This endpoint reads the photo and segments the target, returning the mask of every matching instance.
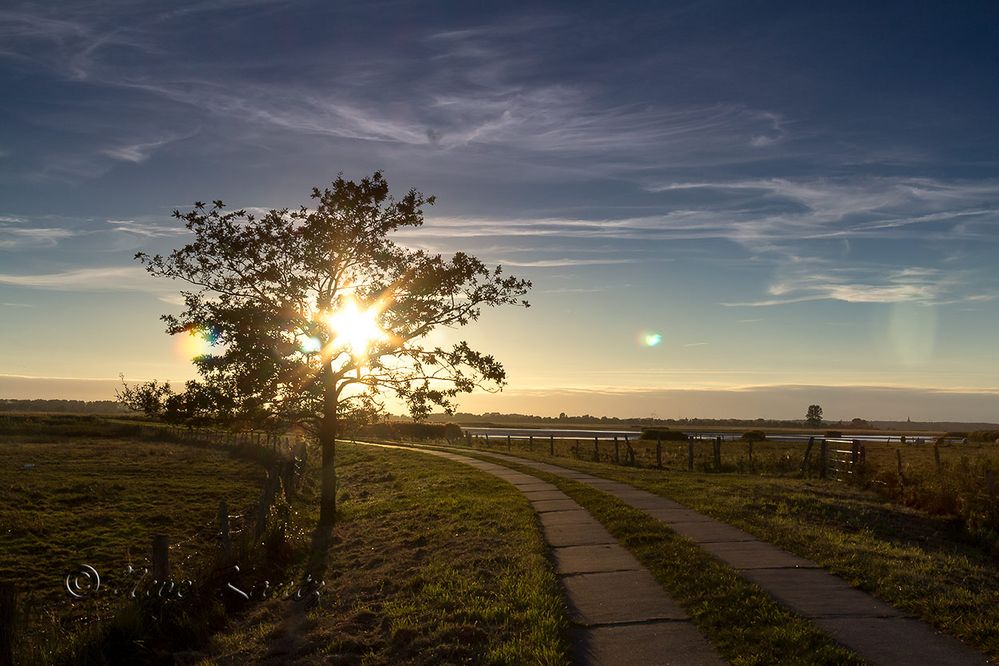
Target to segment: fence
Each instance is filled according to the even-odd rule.
[[[304,440],[300,435],[254,430],[232,431],[234,430],[165,425],[142,425],[137,426],[140,436],[154,438],[166,436],[182,441],[231,446],[252,444],[268,448],[285,455],[291,455]]]
[[[496,435],[466,433],[466,444],[470,447],[496,448],[510,452],[525,450],[529,452],[650,469],[682,469],[706,472],[771,472],[817,476],[842,481],[860,481],[866,464],[866,443],[860,440],[809,437],[807,441],[774,441],[762,439],[724,439],[718,435],[697,435],[667,439],[644,440],[620,434],[586,438],[566,436]]]
[[[273,507],[282,492],[288,502],[296,496],[307,465],[307,444],[296,436],[267,437],[267,433],[246,433],[183,428],[143,426],[152,435],[161,436],[166,430],[173,437],[184,440],[223,444],[256,443],[263,445],[270,444],[281,454],[267,468],[267,477],[258,500],[241,514],[232,514],[226,501],[220,500],[216,519],[177,539],[162,533],[153,534],[141,578],[151,573],[151,585],[162,596],[164,584],[174,587],[171,577],[172,564],[191,561],[195,553],[184,553],[184,547],[190,544],[204,545],[206,541],[214,541],[219,553],[226,560],[231,559],[237,548],[244,554],[252,549],[267,530]],[[54,604],[39,607],[29,595],[22,596],[13,582],[0,581],[0,666],[11,666],[15,663],[14,647],[28,631],[32,618],[45,614],[52,616]],[[72,598],[81,599],[100,588],[99,573],[88,567],[66,575],[65,589]]]
[[[553,436],[540,436],[516,434],[497,435],[465,433],[466,444],[470,447],[498,448],[513,452],[515,448],[535,452],[546,453],[550,456],[562,456],[597,462],[607,462],[635,467],[646,467],[660,469],[671,467],[683,467],[689,470],[716,471],[730,471],[731,463],[723,464],[722,445],[733,446],[744,446],[746,469],[756,469],[756,442],[749,440],[726,440],[719,436],[692,436],[680,439],[664,439],[660,436],[653,440],[641,440],[638,432],[632,435],[617,433],[579,437],[567,435]]]
[[[821,441],[821,448],[820,477],[832,479],[843,482],[857,482],[862,478],[866,459],[866,448],[863,442],[855,440],[828,438]]]

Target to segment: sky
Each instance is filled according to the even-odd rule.
[[[281,0],[14,2],[0,12],[0,397],[112,398],[117,377],[181,381],[195,376],[180,344],[165,334],[159,315],[179,311],[178,284],[147,277],[133,258],[136,251],[165,252],[190,240],[171,211],[220,198],[232,207],[271,209],[307,204],[312,187],[383,170],[393,192],[415,189],[438,196],[422,228],[398,235],[397,242],[438,252],[467,251],[534,282],[530,308],[489,311],[460,336],[504,362],[510,383],[501,395],[477,394],[462,400],[462,410],[675,417],[803,418],[807,405],[821,401],[828,419],[999,420],[999,38],[999,5],[994,2],[530,2],[317,2]]]

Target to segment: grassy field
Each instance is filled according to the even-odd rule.
[[[125,566],[147,567],[152,533],[171,535],[171,573],[174,580],[209,575],[207,589],[223,588],[205,566],[217,565],[216,520],[219,499],[227,499],[232,514],[242,514],[259,497],[265,468],[217,447],[124,438],[131,425],[91,418],[36,416],[0,419],[0,533],[5,537],[0,579],[16,581],[28,618],[18,650],[27,663],[74,663],[173,662],[172,651],[179,651],[184,663],[286,662],[315,663],[567,663],[566,620],[558,586],[533,513],[525,499],[508,484],[466,467],[420,454],[341,445],[339,512],[329,572],[318,605],[310,607],[281,598],[234,605],[202,596],[191,604],[171,601],[170,630],[153,637],[144,633],[149,625],[162,623],[122,600],[138,576],[124,576]],[[300,580],[307,560],[318,503],[317,469],[310,467],[298,498],[284,509],[287,522],[266,535],[264,551],[240,563],[249,585]],[[64,589],[64,576],[83,564],[93,566],[102,576],[102,593],[74,601]]]
[[[468,467],[420,453],[341,444],[338,450],[340,490],[331,568],[319,607],[305,611],[292,602],[278,600],[260,605],[237,624],[214,638],[203,662],[417,664],[458,663],[522,664],[567,664],[566,619],[558,585],[532,510],[524,498],[509,484]],[[315,506],[316,483],[306,488],[306,505]],[[304,516],[306,522],[316,520],[313,512]]]
[[[951,441],[937,446],[929,439],[924,444],[873,442],[864,443],[865,463],[853,474],[836,474],[831,464],[827,469],[828,475],[875,491],[893,501],[937,515],[957,517],[966,531],[999,557],[999,445],[979,442],[961,443]],[[643,440],[627,442],[622,439],[618,442],[588,439],[553,441],[556,455],[582,461],[616,463],[632,467],[661,469],[667,471],[717,472],[799,478],[818,478],[822,474],[820,441],[816,441],[806,459],[807,444],[770,441],[721,441],[717,460],[714,453],[714,443],[709,440],[655,442]],[[532,442],[514,439],[509,445],[501,437],[488,440],[478,439],[476,445],[484,444],[517,453],[545,453],[553,446],[548,438],[537,438]],[[850,459],[850,444],[829,442],[830,458],[834,449],[847,450],[838,457]]]
[[[968,533],[954,517],[938,516],[887,502],[876,493],[833,481],[740,474],[650,470],[564,458],[553,460],[546,455],[520,452],[530,458],[547,461],[627,483],[673,499],[713,517],[746,530],[760,538],[809,559],[889,603],[926,620],[994,657],[999,659],[999,573],[994,556]]]
[[[257,499],[265,472],[260,465],[220,450],[163,441],[140,441],[123,438],[122,428],[94,417],[59,416],[0,419],[0,534],[4,535],[0,579],[16,583],[21,600],[22,634],[33,638],[21,644],[22,655],[34,660],[45,660],[114,613],[134,586],[148,582],[140,573],[150,566],[152,534],[163,533],[170,537],[171,574],[177,581],[196,574],[218,549],[215,537],[219,500],[226,500],[232,514],[240,514]],[[65,576],[80,569],[86,564],[100,575],[101,587],[96,593],[77,600],[65,590]]]
[[[152,534],[163,533],[170,535],[172,544],[187,541],[171,551],[172,566],[182,576],[201,552],[214,545],[214,529],[219,500],[226,500],[235,515],[256,500],[265,471],[260,466],[221,451],[172,443],[57,436],[48,438],[37,432],[32,442],[8,441],[0,433],[0,531],[5,537],[4,559],[0,562],[0,578],[17,580],[19,588],[43,601],[70,600],[63,587],[63,576],[81,564],[91,565],[111,582],[129,564],[138,567],[148,563]]]

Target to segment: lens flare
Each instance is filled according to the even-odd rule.
[[[300,347],[303,353],[315,353],[320,351],[322,344],[318,338],[314,337],[307,337],[302,340]]]
[[[659,345],[662,341],[662,335],[657,332],[647,332],[641,334],[640,339],[642,345],[646,347],[654,347]]]
[[[177,335],[175,343],[175,352],[177,356],[185,360],[191,360],[200,356],[210,353],[212,346],[219,340],[219,335],[216,330],[206,327],[195,327]]]

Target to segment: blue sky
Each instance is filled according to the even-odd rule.
[[[504,395],[469,398],[467,409],[670,416],[802,416],[810,395],[827,396],[827,417],[999,419],[999,267],[999,39],[999,6],[992,2],[806,3],[781,2],[523,3],[318,2],[209,0],[195,3],[116,2],[5,3],[0,18],[0,395],[110,396],[113,377],[186,379],[193,371],[163,332],[157,315],[177,309],[176,286],[147,279],[131,257],[137,250],[164,251],[186,241],[170,212],[200,199],[258,208],[294,206],[341,171],[350,179],[381,169],[398,192],[414,187],[439,197],[425,227],[398,240],[439,251],[466,249],[535,281],[530,310],[489,312],[465,337],[506,362],[511,383]],[[663,335],[659,346],[640,344],[646,331]]]

